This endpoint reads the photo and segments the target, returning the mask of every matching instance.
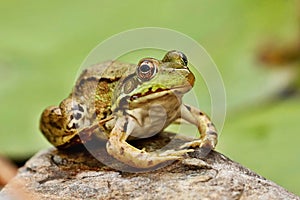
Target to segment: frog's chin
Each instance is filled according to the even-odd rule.
[[[190,85],[186,85],[188,86],[181,86],[172,88],[171,91],[176,94],[181,94],[182,95],[186,93],[192,89],[192,86]]]

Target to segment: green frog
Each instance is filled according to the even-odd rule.
[[[98,64],[85,69],[78,78],[72,93],[57,106],[51,106],[45,109],[40,119],[40,129],[49,142],[58,148],[68,148],[80,144],[84,144],[95,138],[106,141],[106,149],[109,154],[118,160],[130,166],[138,168],[150,168],[167,161],[182,159],[187,153],[199,148],[207,152],[215,148],[217,141],[217,130],[206,114],[197,108],[182,103],[182,97],[193,87],[195,79],[193,73],[189,70],[187,57],[181,51],[173,50],[166,53],[162,60],[151,58],[143,58],[137,64],[130,64],[118,61],[110,61]],[[196,126],[200,133],[199,138],[189,141],[175,149],[162,151],[147,152],[144,148],[139,149],[129,144],[127,140],[136,140],[150,137],[162,131],[169,125],[179,121],[188,122]]]

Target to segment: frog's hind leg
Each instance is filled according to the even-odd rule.
[[[187,121],[192,124],[196,125],[200,133],[200,139],[189,142],[188,142],[180,147],[181,148],[196,147],[200,147],[201,156],[205,156],[216,146],[218,137],[216,129],[214,125],[206,114],[198,109],[190,106],[188,105],[182,105],[181,112],[181,118],[186,121]]]
[[[60,107],[53,106],[46,108],[43,112],[41,116],[40,123],[40,129],[50,143],[57,147],[65,148],[73,144],[70,143],[80,143],[80,139],[74,137],[77,135],[78,129],[82,126],[84,122],[83,118],[84,118],[86,112],[86,108],[82,105],[75,102],[72,98],[68,98],[61,102]]]
[[[174,160],[182,159],[184,154],[188,152],[192,152],[194,150],[190,149],[174,150],[170,150],[162,152],[147,152],[143,150],[138,149],[127,143],[126,140],[132,131],[132,128],[138,125],[136,121],[130,117],[120,117],[117,121],[115,126],[111,132],[107,144],[107,152],[114,157],[120,161],[129,165],[133,167],[140,168],[150,168],[167,161]]]

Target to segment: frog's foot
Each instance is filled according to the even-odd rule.
[[[165,157],[170,156],[176,156],[178,157],[179,155],[179,158],[182,158],[184,154],[191,152],[194,152],[194,149],[184,149],[180,150],[167,150],[157,154],[160,156],[160,157],[162,156],[164,157],[167,156]]]
[[[195,151],[192,149],[183,149],[181,150],[170,150],[159,152],[145,152],[141,154],[149,154],[143,159],[139,160],[139,162],[140,164],[133,167],[144,168],[148,168],[153,167],[160,164],[164,162],[170,161],[181,160],[184,158],[187,153]],[[147,165],[144,165],[145,164]]]
[[[130,166],[137,168],[151,168],[156,166],[167,161],[182,159],[186,153],[194,151],[193,149],[189,149],[169,150],[165,151],[159,150],[152,152],[148,152],[143,149],[139,149],[131,145],[126,141],[128,137],[132,132],[135,127],[139,126],[136,121],[136,120],[130,117],[120,117],[117,121],[112,131],[110,132],[106,147],[107,152],[112,156],[118,160]]]
[[[199,140],[193,140],[195,141],[188,142],[180,146],[179,149],[192,148],[199,148],[199,156],[202,157],[206,157],[209,153],[209,152],[215,148],[215,143],[211,141],[207,140],[197,139]]]
[[[203,112],[196,108],[192,107],[188,105],[183,105],[182,108],[181,117],[182,119],[191,123],[197,126],[200,133],[200,139],[189,142],[188,142],[180,147],[181,149],[186,148],[194,148],[199,147],[200,151],[201,157],[205,157],[212,149],[214,149],[217,143],[218,135],[216,129],[214,125],[210,120],[208,116]]]

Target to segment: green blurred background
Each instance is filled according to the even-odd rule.
[[[39,150],[50,146],[38,130],[39,117],[43,109],[49,105],[57,104],[69,94],[80,64],[96,45],[114,34],[133,28],[153,26],[173,29],[186,34],[199,42],[208,52],[218,66],[226,87],[228,108],[226,122],[220,138],[217,150],[256,172],[295,193],[300,195],[300,149],[299,118],[300,112],[299,95],[288,97],[282,95],[287,88],[298,89],[293,83],[299,79],[299,62],[286,63],[281,67],[266,67],[264,63],[258,61],[260,49],[266,43],[293,43],[300,34],[297,13],[300,4],[296,1],[288,0],[262,0],[242,1],[238,0],[218,1],[203,0],[199,1],[156,0],[148,1],[56,1],[19,1],[1,1],[0,6],[0,122],[0,153],[14,160],[27,158]],[[204,101],[202,109],[210,111],[209,105]]]

